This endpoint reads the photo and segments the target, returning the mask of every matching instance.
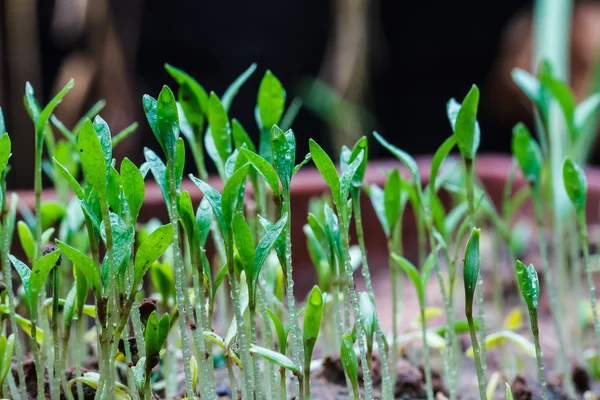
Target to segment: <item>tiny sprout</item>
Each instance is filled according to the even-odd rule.
[[[318,286],[314,286],[309,296],[308,303],[306,307],[303,325],[303,339],[305,359],[304,362],[304,372],[305,396],[308,400],[310,397],[310,362],[311,364],[313,350],[319,334],[324,308],[323,294]]]
[[[537,188],[540,182],[541,171],[542,167],[542,152],[538,145],[532,137],[527,128],[524,124],[520,123],[513,128],[512,151],[528,183]]]
[[[569,158],[564,160],[563,169],[563,176],[564,186],[568,196],[572,203],[578,215],[579,216],[585,213],[585,208],[587,192],[587,180],[584,171],[575,163]]]
[[[358,362],[356,354],[354,349],[353,342],[351,334],[345,334],[342,338],[342,342],[340,355],[342,363],[343,368],[352,386],[354,399],[356,400],[360,398],[359,392],[358,375]]]
[[[3,383],[11,367],[14,348],[15,340],[15,335],[11,334],[8,338],[5,336],[0,336],[0,388],[3,387]]]

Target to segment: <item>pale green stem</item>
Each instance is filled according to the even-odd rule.
[[[262,340],[266,348],[273,350],[275,350],[273,341],[272,330],[269,322],[270,318],[266,310],[266,305],[265,305],[263,292],[264,288],[260,285],[256,295],[257,295],[259,313],[262,321],[261,328],[262,326],[261,332]],[[268,388],[267,392],[270,392],[272,400],[277,399],[277,391],[276,376],[272,362],[266,362],[266,373],[269,377],[268,382]]]
[[[352,192],[356,231],[360,249],[361,250],[362,274],[364,278],[367,291],[376,310],[375,297],[370,274],[366,251],[362,221],[360,202],[360,189]],[[375,316],[375,335],[381,361],[382,385],[382,394],[384,398],[391,397],[393,392],[388,361],[388,356],[383,338],[384,336],[377,313]],[[369,363],[373,360],[370,354],[367,358]],[[370,363],[369,370],[371,370]]]
[[[350,296],[350,300],[352,304],[356,330],[361,362],[363,369],[363,378],[365,390],[365,399],[372,400],[372,379],[371,372],[368,367],[366,352],[366,336],[361,322],[361,316],[358,298],[354,287],[353,270],[350,262],[348,225],[348,208],[345,204],[337,210],[342,210],[340,218],[340,230],[342,241],[342,247],[344,255],[344,262],[347,284]]]
[[[544,372],[544,368],[542,360],[542,352],[539,339],[539,332],[538,325],[537,310],[530,310],[530,319],[536,352],[536,356],[538,369],[539,378],[542,392],[542,400],[548,399],[547,385]]]
[[[579,238],[577,234],[577,226],[574,224],[569,224],[568,226],[570,230],[569,239],[569,262],[571,275],[570,279],[573,286],[572,295],[574,298],[574,304],[578,306],[582,303],[582,297],[583,289],[581,279],[581,265],[579,251]],[[579,362],[583,362],[582,351],[582,347],[579,343],[583,343],[583,332],[579,328],[579,324],[577,318],[577,313],[573,313],[571,328],[571,333],[576,340],[572,340],[573,350]]]
[[[253,360],[254,386],[253,398],[258,399],[262,399],[262,383],[260,369],[259,357],[255,355],[250,355]],[[256,307],[255,300],[250,300],[250,305],[249,309],[250,313],[251,340],[251,344],[258,344],[256,324]]]
[[[430,361],[429,350],[427,338],[427,324],[425,316],[425,304],[421,304],[421,319],[422,329],[423,351],[424,364],[425,376],[426,388],[427,396],[428,400],[433,400],[434,396],[432,382],[431,370]]]
[[[558,307],[555,287],[551,278],[552,272],[548,258],[548,252],[546,239],[544,233],[543,212],[540,194],[538,188],[532,188],[532,198],[538,234],[538,239],[542,261],[544,281],[550,305],[550,310],[558,342],[561,368],[565,378],[566,387],[573,386],[570,377],[570,363],[567,357],[566,348],[566,344],[563,333],[561,322],[558,317]]]
[[[190,362],[191,357],[186,322],[190,321],[186,311],[184,296],[185,277],[181,250],[179,230],[179,217],[177,207],[177,198],[178,192],[176,182],[176,178],[175,163],[173,157],[167,156],[167,161],[170,189],[169,203],[170,211],[170,221],[174,231],[172,248],[173,252],[176,292],[176,301],[178,309],[181,315],[179,319],[179,325],[182,344],[183,363],[185,378],[185,387],[188,397],[193,397],[194,393],[192,385],[192,380]]]
[[[481,359],[481,352],[477,337],[472,315],[472,310],[470,306],[466,313],[471,339],[472,344],[474,352],[474,358],[476,367],[480,400],[487,400],[486,391],[485,373],[484,372]]]
[[[52,319],[52,335],[53,341],[54,363],[54,385],[52,395],[53,398],[58,399],[60,395],[61,376],[64,376],[60,361],[61,360],[60,353],[60,343],[58,321],[59,306],[60,286],[60,269],[58,263],[53,269],[53,284]],[[67,349],[65,347],[65,354]]]
[[[123,338],[125,351],[125,355],[127,364],[132,363],[132,357],[131,348],[129,340],[129,329],[125,329],[123,333]],[[131,392],[134,396],[134,400],[137,400],[138,396],[137,389],[135,386],[133,372],[131,368],[127,368],[127,378],[128,386]]]
[[[282,367],[280,367],[280,384],[281,400],[287,400],[287,387],[286,370]]]
[[[238,393],[236,378],[233,369],[232,362],[230,357],[226,355],[226,364],[228,372],[230,384],[230,387],[233,399],[237,399]]]
[[[40,359],[40,349],[36,339],[37,335],[37,311],[32,309],[33,315],[31,320],[32,324],[31,332],[32,334],[32,349],[36,371],[37,388],[38,392],[37,395],[38,400],[45,400],[44,381],[44,375],[45,367],[41,364]]]
[[[76,377],[81,377],[81,367],[83,355],[84,337],[84,329],[85,331],[83,316],[84,315],[80,314],[76,325],[75,362],[75,369]],[[77,386],[78,400],[83,400],[84,397],[82,384],[78,381]]]
[[[585,213],[581,213],[579,217],[578,216],[581,241],[584,257],[585,268],[589,290],[590,304],[593,316],[594,330],[596,338],[596,348],[600,350],[600,322],[598,315],[596,297],[596,290],[593,278],[592,268],[590,260],[587,226],[585,218]]]

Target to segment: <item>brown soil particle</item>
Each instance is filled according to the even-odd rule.
[[[142,323],[146,322],[151,313],[157,309],[157,301],[156,299],[148,298],[143,298],[138,305],[139,310]]]
[[[424,384],[424,376],[419,369],[415,368],[407,361],[403,359],[399,359],[397,363],[397,377],[394,389],[394,396],[401,398],[411,398],[422,397],[426,395]]]
[[[572,377],[576,390],[580,393],[584,393],[591,389],[590,382],[590,378],[588,373],[586,369],[580,365],[574,365],[572,371]]]
[[[517,375],[511,384],[511,388],[514,400],[532,400],[532,391],[528,384],[526,379],[521,375]]]
[[[320,376],[330,383],[341,385],[346,385],[345,376],[342,364],[339,356],[335,355],[327,355],[323,360],[322,369],[320,373]]]

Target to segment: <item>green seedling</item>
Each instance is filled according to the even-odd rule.
[[[340,353],[341,362],[345,373],[351,384],[354,399],[356,400],[360,399],[358,376],[358,362],[354,348],[351,334],[347,334],[342,337],[342,343]]]
[[[590,299],[590,306],[592,311],[597,347],[600,346],[600,322],[597,311],[595,287],[590,258],[589,242],[587,229],[586,212],[587,180],[584,171],[576,164],[571,159],[567,158],[563,165],[563,176],[564,186],[568,196],[575,209],[581,240],[580,239],[583,252]]]
[[[552,278],[553,274],[549,263],[547,244],[544,232],[544,223],[542,195],[541,189],[542,181],[542,153],[539,147],[523,124],[517,124],[513,130],[513,139],[512,141],[513,153],[530,187],[538,233],[538,239],[544,272],[545,283],[550,301],[551,313],[560,348],[561,364],[566,377],[568,375],[569,367],[566,351],[563,328],[557,314],[559,309],[557,302],[558,298]]]
[[[15,334],[8,335],[8,339],[5,335],[0,336],[0,388],[2,388],[7,375],[11,367],[14,350],[15,338]]]
[[[517,279],[521,292],[527,304],[529,312],[532,332],[534,337],[536,357],[537,358],[539,378],[542,389],[542,396],[545,400],[548,396],[542,358],[542,353],[539,338],[538,315],[538,306],[540,289],[537,272],[531,263],[527,268],[522,262],[517,261],[516,265]]]
[[[158,363],[160,350],[161,350],[167,338],[170,328],[170,321],[169,314],[164,314],[159,321],[156,311],[153,311],[149,317],[144,331],[146,352],[145,369],[145,382],[143,386],[146,398],[150,398],[151,394],[150,389],[150,372]]]
[[[475,362],[477,373],[479,390],[481,400],[486,399],[486,390],[485,377],[482,365],[481,352],[477,337],[475,326],[473,322],[473,314],[472,310],[474,297],[477,284],[479,279],[480,261],[480,250],[479,246],[480,230],[475,228],[472,231],[465,250],[463,276],[465,292],[465,313],[469,326],[469,330],[474,351]]]
[[[324,295],[321,291],[318,286],[314,286],[310,293],[307,305],[304,313],[303,332],[304,358],[305,357],[303,369],[304,373],[304,398],[311,399],[310,382],[310,366],[312,358],[312,354],[319,334],[324,307]]]

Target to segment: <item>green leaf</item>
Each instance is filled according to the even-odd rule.
[[[169,87],[165,85],[162,89],[156,102],[156,125],[157,131],[153,131],[166,156],[170,157],[174,157],[176,145],[176,142],[179,136],[179,126],[178,113],[176,101],[173,93]]]
[[[103,198],[106,196],[108,179],[108,171],[103,152],[102,146],[91,121],[85,120],[78,138],[78,143],[81,162],[86,181],[91,184],[99,198]]]
[[[518,68],[513,69],[511,74],[513,80],[519,87],[535,105],[539,108],[543,115],[546,115],[547,110],[544,106],[544,102],[542,98],[541,85],[539,81],[535,76],[528,72]]]
[[[150,167],[151,172],[154,177],[156,182],[160,189],[166,204],[170,204],[169,197],[170,199],[170,191],[168,187],[167,178],[167,173],[166,168],[163,162],[157,154],[153,151],[148,148],[144,148],[144,153],[146,161]],[[169,210],[170,213],[170,207],[166,206]]]
[[[448,155],[452,150],[456,144],[456,140],[455,136],[448,137],[436,151],[432,159],[431,163],[430,178],[429,182],[430,198],[430,203],[432,203],[431,199],[435,196],[436,192],[436,181],[439,170],[444,161]]]
[[[286,212],[276,223],[266,228],[266,232],[260,240],[256,249],[254,261],[254,270],[251,279],[255,291],[261,269],[264,263],[275,243],[280,236],[286,225],[288,216]]]
[[[388,177],[388,179],[384,187],[383,193],[384,201],[385,219],[388,225],[389,231],[392,232],[400,221],[401,209],[400,202],[401,204],[401,177],[398,169],[396,167]]]
[[[295,162],[296,141],[293,131],[289,130],[284,133],[278,126],[273,125],[270,137],[273,161],[274,166],[285,190],[289,190]]]
[[[477,114],[479,99],[479,88],[474,84],[463,101],[456,118],[456,122],[454,126],[454,134],[457,145],[463,157],[468,160],[474,160],[480,141],[480,130],[477,121]]]
[[[92,259],[75,248],[70,246],[63,242],[56,240],[56,244],[64,255],[72,261],[75,267],[80,270],[87,280],[92,289],[97,296],[102,295],[100,272],[97,266]]]
[[[0,133],[3,136],[0,136],[0,174],[4,172],[8,163],[9,159],[11,155],[11,141],[9,135],[7,134]]]
[[[352,185],[356,188],[360,188],[362,185],[366,171],[367,164],[368,158],[368,140],[366,136],[362,136],[355,144],[353,148],[348,161],[350,164],[360,155],[362,150],[363,157],[362,161],[352,178]]]
[[[300,163],[295,166],[292,172],[292,176],[293,176],[305,165],[312,159],[312,156],[309,152],[305,157]]]
[[[574,96],[569,86],[565,83],[553,77],[548,73],[542,74],[541,83],[546,89],[548,89],[554,98],[559,104],[564,116],[571,139],[575,139],[574,120],[574,114],[576,105]]]
[[[466,304],[467,309],[471,309],[474,295],[478,279],[480,266],[480,251],[479,247],[480,229],[473,228],[469,239],[466,246],[464,258],[464,281]]]
[[[14,350],[15,340],[15,336],[13,332],[7,339],[4,335],[0,337],[0,386],[3,386],[3,383],[11,367]]]
[[[312,139],[310,139],[309,144],[311,155],[314,163],[328,185],[330,189],[334,202],[338,206],[342,206],[340,197],[341,193],[340,188],[340,182],[336,168],[331,159],[323,149]]]
[[[159,323],[156,310],[154,309],[148,318],[144,332],[144,336],[146,348],[146,354],[149,359],[159,354],[162,345],[159,341]]]
[[[353,345],[353,341],[350,334],[346,334],[342,336],[342,340],[340,356],[343,368],[347,376],[351,383],[353,388],[358,388],[358,362],[355,351]]]
[[[364,157],[364,151],[361,151],[342,173],[340,181],[340,189],[341,191],[340,196],[340,200],[344,202],[347,200],[351,185],[353,185],[354,177],[357,171],[361,167]],[[336,207],[340,207],[337,204]]]
[[[161,294],[162,300],[166,305],[172,295],[173,297],[175,293],[174,276],[173,270],[170,265],[166,263],[154,262],[150,268],[150,274],[153,285],[157,291]]]
[[[168,64],[165,64],[165,68],[170,75],[175,79],[180,86],[178,93],[178,98],[186,118],[193,127],[193,131],[201,130],[204,124],[204,116],[208,108],[208,96],[204,88],[192,77],[183,71]]]
[[[134,282],[138,284],[152,264],[171,246],[173,240],[174,232],[173,228],[171,224],[166,224],[153,231],[140,246],[137,251],[135,257],[135,277]]]
[[[45,285],[47,277],[52,269],[57,266],[60,255],[60,251],[56,250],[45,255],[36,262],[32,268],[29,280],[29,298],[32,311],[36,308],[38,300]]]
[[[587,193],[587,179],[585,173],[581,167],[580,167],[569,158],[564,160],[563,169],[563,181],[566,192],[582,222],[585,223],[585,209]]]
[[[514,400],[512,393],[511,388],[508,382],[505,382],[506,387],[505,392],[505,400]]]
[[[319,287],[318,286],[314,286],[310,293],[304,314],[303,329],[303,339],[305,358],[304,369],[310,369],[310,362],[312,358],[312,354],[318,337],[322,320],[324,308],[323,295]]]
[[[233,100],[238,93],[240,89],[243,85],[255,71],[257,66],[254,62],[250,67],[243,72],[228,88],[225,92],[222,97],[222,103],[225,110],[229,110],[233,101]]]
[[[246,145],[247,149],[256,154],[256,148],[250,137],[246,131],[238,120],[234,118],[231,122],[232,128],[232,133],[234,144],[237,149],[241,149],[244,144]]]
[[[162,348],[167,338],[170,328],[170,317],[168,313],[164,313],[160,320],[159,319],[158,328],[158,340],[159,348]]]
[[[112,147],[111,134],[108,125],[100,116],[96,116],[93,122],[93,126],[96,133],[100,142],[106,165],[106,169],[108,170],[111,168],[112,160]]]
[[[20,242],[23,249],[29,261],[33,262],[35,258],[35,241],[32,233],[28,225],[23,221],[19,221],[17,224],[17,230]]]
[[[112,145],[113,149],[119,144],[132,134],[132,133],[136,131],[139,125],[137,122],[133,122],[133,123],[126,127],[118,133],[112,137],[111,142],[112,140]]]
[[[206,339],[211,341],[219,346],[222,350],[226,350],[225,344],[223,338],[219,336],[215,333],[211,331],[204,331],[203,334],[205,338]]]
[[[141,172],[139,170],[126,156],[122,161],[120,170],[121,174],[123,192],[129,208],[130,221],[134,224],[137,219],[142,206],[145,194],[145,188],[144,179]]]
[[[541,150],[530,134],[528,130],[524,124],[518,123],[513,129],[512,148],[513,154],[517,160],[525,178],[531,184],[539,185],[541,183],[542,155]]]
[[[270,318],[272,322],[276,332],[279,351],[281,354],[285,355],[286,351],[287,333],[282,322],[281,321],[273,311],[266,307],[266,311]]]
[[[523,351],[527,355],[533,358],[536,357],[535,345],[524,337],[512,331],[504,330],[503,331],[495,332],[491,334],[487,335],[485,342],[486,349],[502,348],[507,341],[513,343]],[[471,346],[466,352],[467,356],[472,358],[474,355],[473,349]]]
[[[199,242],[199,228],[194,213],[190,194],[187,190],[181,191],[178,201],[178,209],[180,217],[180,221],[188,238],[190,248],[195,249],[194,251],[198,251],[200,247]]]
[[[249,277],[248,283],[252,283],[255,278],[254,273],[255,252],[254,245],[254,240],[249,227],[245,220],[245,215],[240,212],[234,214],[232,225],[234,240],[243,265],[246,272],[246,276]]]
[[[299,377],[301,375],[301,371],[299,367],[294,364],[293,361],[284,355],[275,351],[252,344],[250,348],[250,352],[259,356],[277,365],[290,371]]]
[[[261,156],[245,148],[241,148],[240,151],[252,165],[254,169],[258,172],[271,188],[275,196],[280,196],[281,191],[280,190],[279,181],[277,173],[273,167]]]
[[[575,109],[573,119],[573,124],[576,134],[580,135],[585,128],[590,118],[594,116],[598,110],[600,106],[600,93],[595,93],[580,103]]]
[[[385,194],[383,190],[376,185],[372,184],[369,189],[369,196],[373,207],[381,225],[387,238],[389,238],[391,233],[389,224],[387,218],[386,213],[385,198]]]
[[[42,111],[40,112],[39,117],[35,119],[35,127],[36,133],[40,134],[44,132],[49,119],[52,114],[54,110],[61,102],[63,98],[74,86],[74,81],[75,80],[71,79],[50,101]],[[33,91],[30,93],[33,94]]]
[[[421,306],[425,305],[424,304],[424,289],[422,285],[421,277],[416,267],[409,261],[405,258],[394,253],[391,254],[392,258],[396,263],[407,275],[411,280],[416,289]]]
[[[11,254],[9,254],[9,258],[11,262],[17,271],[21,280],[25,293],[28,299],[31,299],[30,292],[30,281],[31,271],[27,265],[26,265]],[[29,307],[33,310],[33,307]]]
[[[65,207],[62,203],[55,201],[46,201],[41,204],[41,211],[42,229],[46,230],[48,229],[60,221],[66,215],[66,211]]]
[[[361,318],[361,323],[365,332],[366,336],[367,344],[368,348],[372,348],[373,344],[373,338],[375,333],[376,325],[376,319],[377,317],[375,307],[369,295],[365,292],[359,292],[359,306]]]
[[[407,153],[390,144],[381,136],[375,131],[373,134],[379,143],[385,147],[389,151],[405,165],[409,170],[413,178],[414,183],[416,188],[421,189],[421,183],[420,176],[417,164],[413,157],[412,157]]]
[[[199,231],[199,243],[203,248],[205,244],[210,231],[210,229],[212,222],[212,210],[210,204],[206,198],[203,198],[201,201],[196,213],[196,219]]]
[[[85,200],[85,194],[79,183],[77,181],[71,174],[67,168],[58,162],[56,158],[53,158],[53,162],[55,166],[64,179],[68,182],[72,189],[75,194],[79,200]]]
[[[64,328],[69,329],[75,316],[76,306],[76,300],[77,288],[74,284],[68,294],[63,307],[63,316]]]
[[[258,93],[257,104],[261,121],[264,128],[269,130],[280,121],[284,111],[286,95],[285,91],[280,81],[274,76],[270,70],[267,70],[260,84]]]
[[[448,101],[448,102],[446,106],[447,116],[451,125],[452,130],[454,131],[459,110],[460,110],[461,104],[457,102],[454,98],[453,98]]]
[[[213,299],[218,289],[222,283],[226,275],[227,276],[228,275],[228,271],[227,264],[226,264],[221,267],[221,268],[217,274],[214,281],[213,286],[213,291],[212,295]]]
[[[228,115],[220,100],[214,92],[211,92],[209,102],[208,116],[212,138],[222,164],[224,164],[227,159],[231,154],[232,150],[232,133]]]
[[[225,241],[227,240],[228,230],[228,226],[225,221],[222,209],[222,196],[214,187],[207,183],[197,178],[190,174],[189,177],[204,195],[204,199],[206,199],[210,205],[216,218],[219,225]]]
[[[222,193],[221,205],[222,209],[222,215],[226,226],[231,226],[234,211],[235,211],[238,199],[240,195],[240,191],[245,183],[249,168],[249,164],[245,164],[233,173],[229,179],[225,184]]]
[[[522,262],[517,259],[516,266],[517,280],[522,294],[530,310],[537,310],[538,306],[540,289],[538,276],[534,266],[531,263],[527,268]]]

